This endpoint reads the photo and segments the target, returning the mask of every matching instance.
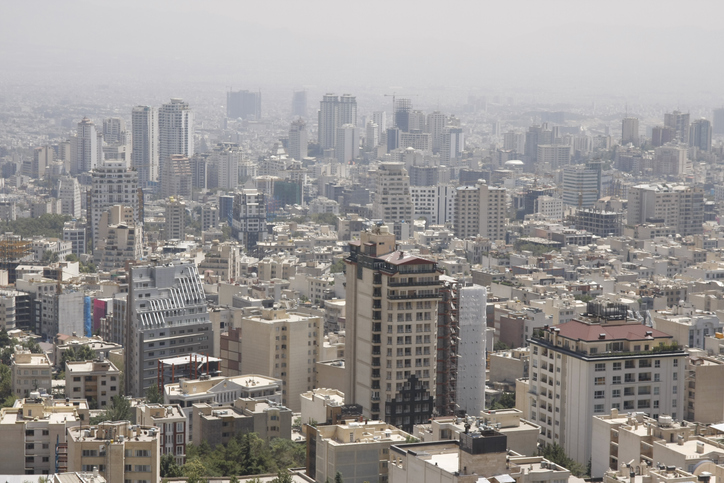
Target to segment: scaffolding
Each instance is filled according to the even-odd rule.
[[[6,233],[0,236],[0,261],[5,263],[19,261],[31,253],[31,242],[29,241],[23,240],[21,236],[10,233]]]
[[[456,281],[446,281],[440,290],[443,299],[439,302],[438,319],[437,368],[436,414],[440,416],[456,415],[456,388],[457,380],[459,323],[458,316],[458,291],[460,284]]]

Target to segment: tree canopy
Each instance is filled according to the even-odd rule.
[[[61,370],[64,370],[66,362],[94,360],[96,358],[96,354],[89,345],[84,345],[77,347],[71,347],[65,350],[62,355],[61,360]]]
[[[106,410],[100,415],[90,419],[90,425],[96,425],[105,421],[133,421],[133,410],[129,400],[122,396],[119,395],[112,398],[112,402],[111,407]]]
[[[561,446],[555,443],[553,445],[547,444],[539,451],[540,455],[544,457],[548,460],[569,470],[571,474],[577,477],[582,477],[586,475],[586,468],[582,465],[578,463],[567,455],[566,454]]]
[[[160,390],[157,384],[154,384],[147,389],[145,393],[145,398],[148,403],[163,403],[163,395]]]
[[[35,218],[18,218],[12,221],[6,221],[1,224],[3,232],[12,232],[25,238],[30,238],[34,236],[38,236],[62,238],[62,230],[65,222],[70,221],[71,217],[66,215],[50,214],[45,214]]]
[[[268,443],[260,438],[256,433],[237,433],[234,438],[225,445],[220,444],[212,449],[205,440],[197,446],[191,444],[187,448],[187,462],[182,468],[183,474],[188,477],[229,476],[240,476],[269,473],[275,473],[279,474],[277,483],[286,483],[283,471],[291,467],[296,467],[304,465],[306,455],[305,446],[282,438],[277,438]]]

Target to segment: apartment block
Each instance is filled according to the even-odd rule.
[[[35,354],[23,349],[16,347],[14,354],[11,357],[11,384],[12,392],[16,397],[20,398],[29,396],[31,392],[35,392],[42,389],[48,392],[52,390],[52,365],[50,360],[45,353],[39,354]]]
[[[95,466],[108,483],[118,483],[130,481],[134,483],[146,482],[151,483],[160,481],[160,438],[158,428],[153,427],[133,425],[128,421],[118,421],[114,422],[103,422],[96,426],[70,427],[67,432],[68,448],[68,472],[92,472]]]
[[[66,394],[75,398],[82,398],[95,401],[98,408],[102,409],[111,405],[113,397],[121,394],[120,380],[121,372],[113,363],[107,360],[95,360],[93,361],[80,361],[66,362],[65,367]]]
[[[184,465],[186,457],[186,445],[188,440],[187,423],[187,417],[178,404],[140,404],[135,407],[136,424],[148,427],[152,426],[158,428],[160,435],[160,447],[161,454],[169,454],[174,455],[177,465]]]

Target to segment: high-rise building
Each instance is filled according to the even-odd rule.
[[[335,157],[339,163],[347,163],[359,157],[359,142],[358,129],[352,124],[345,124],[336,129],[337,139],[335,145]]]
[[[239,180],[239,166],[242,162],[242,152],[238,144],[230,143],[219,143],[214,149],[212,153],[212,157],[217,167],[217,187],[222,190],[233,191],[238,186]]]
[[[627,225],[638,225],[654,221],[661,222],[666,226],[675,228],[677,233],[683,236],[702,233],[704,218],[704,199],[702,189],[681,184],[643,184],[629,188],[628,200]]]
[[[196,153],[189,159],[192,176],[192,182],[193,188],[206,189],[212,180],[209,179],[209,175],[212,153],[205,152],[207,153]]]
[[[161,264],[133,265],[129,266],[127,307],[125,366],[126,394],[138,397],[143,395],[146,389],[158,382],[157,360],[177,354],[194,353],[206,354],[213,353],[214,339],[203,288],[195,263],[175,261]]]
[[[293,117],[307,118],[307,91],[296,91],[293,93],[291,113]]]
[[[305,122],[301,118],[291,123],[289,134],[289,146],[288,153],[291,158],[300,161],[308,156],[308,136]]]
[[[241,348],[243,356],[241,363],[241,374],[259,374],[283,380],[282,404],[295,412],[301,409],[300,394],[315,388],[315,366],[320,354],[324,334],[322,317],[289,311],[278,308],[264,308],[258,313],[241,318],[241,330],[244,335]]]
[[[379,133],[380,135],[379,126],[371,120],[367,122],[365,136],[365,148],[368,152],[372,150],[379,144]]]
[[[346,283],[346,329],[345,364],[348,386],[345,392],[345,402],[359,404],[365,416],[375,420],[383,418],[389,423],[406,430],[430,417],[434,408],[437,341],[437,306],[441,297],[439,273],[435,262],[396,250],[395,236],[383,225],[360,233],[360,240],[350,242],[350,255],[344,260],[348,264]]]
[[[235,91],[231,91],[227,92],[227,117],[234,119],[240,118],[250,120],[261,120],[261,93],[245,90]]]
[[[159,176],[163,179],[163,166],[170,159],[172,155],[182,155],[188,157],[192,156],[195,152],[194,145],[194,114],[189,105],[189,104],[178,98],[172,98],[170,102],[161,106],[158,113],[159,151]]]
[[[357,125],[357,106],[356,97],[349,94],[343,94],[339,99],[339,108],[338,127],[347,124],[351,124],[356,127]]]
[[[159,178],[159,124],[158,109],[148,106],[135,106],[132,111],[132,132],[131,141],[132,145],[131,162],[132,167],[138,171],[140,188],[148,188],[154,186]]]
[[[435,111],[427,115],[426,132],[430,133],[432,137],[432,149],[435,154],[442,149],[444,129],[446,127],[447,117],[442,113],[438,111]]]
[[[132,207],[117,205],[102,213],[98,229],[99,233],[97,245],[94,249],[94,262],[99,269],[107,271],[118,268],[124,268],[127,262],[141,259],[143,255],[143,236],[142,225],[127,221],[132,218]]]
[[[193,179],[190,161],[188,157],[184,155],[171,155],[162,166],[161,187],[161,193],[162,197],[167,198],[172,196],[177,197],[184,197],[190,199],[192,195],[193,185]]]
[[[429,224],[436,225],[452,224],[454,217],[454,210],[456,194],[456,190],[454,186],[435,183],[431,185],[410,187],[411,196],[414,207],[414,219],[425,218]]]
[[[596,236],[602,237],[619,236],[622,234],[622,224],[623,216],[620,212],[596,210],[597,209],[578,209],[576,212],[576,229],[583,230],[591,233]]]
[[[639,146],[639,122],[638,118],[627,117],[622,120],[622,145],[626,145],[630,143],[635,146]]]
[[[718,108],[713,110],[713,134],[724,134],[724,108]]]
[[[410,112],[408,128],[409,126],[409,132],[422,132],[426,130],[426,118],[423,111],[417,110],[413,110]]]
[[[564,168],[563,175],[563,188],[562,197],[564,204],[581,208],[590,207],[600,198],[601,184],[601,168],[600,163],[589,163],[586,165],[574,165]]]
[[[341,125],[339,122],[339,97],[333,94],[326,94],[320,102],[320,108],[318,112],[318,142],[322,150],[334,148],[336,140],[336,129]]]
[[[38,179],[44,176],[47,168],[51,166],[55,160],[55,150],[50,146],[42,146],[34,149],[33,158],[29,175],[34,178]]]
[[[673,111],[675,112],[665,114],[665,126],[672,128],[676,134],[676,139],[684,143],[688,143],[689,128],[690,120],[690,114],[688,113],[684,114],[679,111]]]
[[[165,209],[165,228],[164,235],[166,240],[181,240],[185,239],[186,216],[186,203],[172,197],[167,201]]]
[[[652,145],[655,147],[663,146],[663,145],[672,141],[676,138],[676,129],[666,126],[655,126],[652,130]]]
[[[503,149],[507,151],[511,151],[520,155],[525,154],[526,138],[526,134],[512,131],[503,134]]]
[[[464,135],[462,128],[458,127],[445,127],[443,133],[442,144],[440,154],[440,162],[445,165],[449,165],[451,161],[460,158],[465,148]]]
[[[413,221],[414,208],[410,192],[410,179],[403,163],[385,162],[379,164],[376,175],[376,190],[373,202],[373,218],[378,219],[390,224],[405,221],[409,222]]]
[[[697,147],[699,150],[707,152],[711,150],[712,140],[712,129],[711,122],[705,119],[699,119],[692,122],[689,129],[689,146]]]
[[[507,216],[507,193],[505,188],[490,186],[484,183],[480,183],[474,186],[458,186],[455,204],[454,227],[455,235],[460,238],[483,236],[492,240],[500,240],[504,238],[506,232]]]
[[[460,287],[457,291],[458,326],[459,330],[457,356],[456,389],[456,403],[459,411],[464,411],[469,415],[479,415],[485,408],[486,326],[487,291],[484,286],[472,285]]]
[[[231,224],[232,236],[243,243],[247,250],[256,248],[257,242],[262,241],[266,238],[267,231],[266,224],[266,198],[263,192],[256,189],[243,189],[234,194],[233,207],[231,217]]]
[[[518,396],[527,401],[525,418],[541,427],[539,438],[540,443],[560,445],[568,456],[584,465],[591,459],[592,426],[590,422],[594,415],[603,414],[611,408],[624,411],[644,413],[658,419],[659,415],[671,415],[672,419],[684,418],[685,374],[686,351],[672,342],[671,336],[627,317],[628,307],[624,305],[590,303],[584,316],[550,327],[535,330],[530,339],[530,379],[517,387]]]
[[[567,145],[561,145],[539,144],[537,152],[537,161],[540,165],[548,167],[552,170],[555,170],[569,165],[571,158],[571,146]]]
[[[115,117],[113,118],[108,118],[103,120],[103,140],[108,144],[126,144],[127,140],[126,126],[125,122],[122,118]]]
[[[654,151],[654,162],[653,166],[654,174],[659,175],[669,175],[680,176],[685,174],[691,172],[691,164],[688,158],[688,150],[684,144],[673,143],[658,147]]]
[[[72,245],[72,253],[79,257],[87,251],[87,229],[85,224],[78,221],[69,221],[64,223],[63,232],[63,241],[70,241]]]
[[[98,228],[102,213],[108,210],[113,206],[120,204],[131,208],[133,215],[132,221],[137,224],[142,224],[143,220],[140,199],[141,195],[138,189],[138,172],[129,168],[125,161],[108,161],[92,171],[92,186],[89,194],[88,213],[87,217],[90,223],[90,236],[93,241],[93,246],[97,244]]]
[[[58,181],[58,197],[61,201],[61,206],[62,214],[69,215],[73,218],[78,219],[81,217],[81,195],[80,186],[77,179],[69,176],[61,176]]]
[[[410,99],[400,98],[395,100],[394,105],[394,125],[403,132],[409,132],[410,115],[412,108],[412,103]]]
[[[102,163],[103,159],[102,144],[102,134],[97,131],[93,122],[89,118],[84,118],[77,124],[77,132],[75,136],[71,138],[71,174],[77,174],[91,171]]]
[[[386,111],[374,111],[372,115],[372,120],[378,127],[380,135],[381,137],[387,129],[386,119]]]

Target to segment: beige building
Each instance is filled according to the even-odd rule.
[[[631,187],[629,191],[627,218],[627,225],[639,225],[656,220],[662,220],[665,225],[676,229],[677,233],[684,236],[703,232],[704,212],[703,207],[704,201],[702,189],[685,185],[670,184],[644,184]]]
[[[165,213],[165,225],[164,236],[166,240],[185,240],[186,214],[186,202],[170,197],[166,204]]]
[[[136,423],[142,426],[153,426],[159,429],[160,437],[160,447],[161,454],[170,454],[174,456],[178,465],[183,465],[185,462],[188,432],[186,431],[187,421],[187,417],[178,404],[140,404],[135,407]]]
[[[447,441],[416,443],[392,446],[390,450],[389,469],[389,483],[475,483],[479,482],[500,483],[566,483],[571,476],[570,471],[539,456],[521,456],[507,452],[507,440],[506,436],[494,430],[485,430],[460,433],[460,441]]]
[[[199,263],[199,272],[204,276],[206,281],[225,282],[232,282],[240,276],[239,266],[240,254],[240,250],[238,244],[225,242],[221,243],[215,240],[212,244],[211,248],[206,254],[204,260]]]
[[[471,423],[483,425],[494,428],[500,433],[507,437],[507,448],[521,455],[534,456],[538,453],[537,443],[541,427],[522,418],[522,411],[512,408],[513,409],[491,410],[481,411],[480,415],[476,420],[449,416],[433,418],[426,424],[416,425],[413,435],[421,441],[426,442],[453,440],[460,440],[460,433],[464,433],[466,424]]]
[[[379,421],[368,421],[364,423],[352,422],[336,425],[307,427],[307,454],[316,456],[307,458],[307,474],[317,482],[333,481],[337,472],[341,474],[345,483],[383,483],[388,481],[388,463],[390,447],[394,444],[402,444],[410,438],[409,434],[395,427]]]
[[[178,383],[164,385],[164,403],[178,405],[186,416],[187,422],[187,441],[191,441],[193,434],[193,404],[213,404],[230,403],[239,398],[272,401],[281,405],[282,399],[282,380],[254,374],[226,377],[222,376],[209,378],[205,377],[194,380],[182,380]]]
[[[315,374],[314,369],[323,337],[323,321],[321,317],[288,311],[278,308],[260,309],[258,314],[241,318],[242,344],[242,373],[262,374],[282,380],[282,404],[297,412],[301,409],[299,395],[315,388]]]
[[[361,408],[356,405],[346,405],[345,400],[344,393],[336,389],[318,388],[300,395],[301,403],[301,420],[303,424],[317,425],[318,424],[334,425],[349,419],[359,419]]]
[[[724,421],[724,361],[711,357],[695,356],[691,355],[686,362],[686,368],[687,380],[685,389],[686,419],[688,421],[705,424],[714,424]]]
[[[86,400],[54,400],[51,396],[45,395],[43,397],[18,399],[12,408],[3,408],[0,412],[0,441],[4,442],[3,449],[0,453],[0,467],[4,474],[52,474],[56,472],[56,454],[60,455],[58,463],[60,471],[67,470],[66,449],[66,429],[86,424],[89,416]]]
[[[373,217],[390,224],[405,221],[413,221],[414,207],[410,191],[410,177],[402,162],[386,162],[379,165],[376,174],[376,188],[373,203]]]
[[[483,182],[473,186],[466,186],[458,187],[455,204],[454,227],[455,235],[460,238],[481,236],[494,240],[502,239],[505,234],[505,227],[507,223],[507,196],[505,188],[489,186]]]
[[[127,261],[141,259],[143,254],[143,232],[142,223],[133,223],[133,208],[129,206],[116,205],[101,214],[98,226],[98,238],[93,253],[94,261],[99,269],[109,271],[116,268],[124,268]]]
[[[319,387],[330,388],[339,390],[342,392],[347,389],[349,382],[346,374],[345,361],[342,359],[335,359],[333,360],[320,361],[315,364],[316,384]]]
[[[95,401],[99,410],[110,406],[113,398],[121,393],[120,381],[121,371],[111,362],[107,360],[96,360],[92,361],[82,361],[66,362],[65,369],[66,394],[71,397],[82,398]]]
[[[133,483],[155,483],[160,481],[160,438],[158,428],[133,425],[128,421],[102,422],[98,426],[70,427],[67,432],[68,446],[68,472],[84,472],[93,471],[95,466],[108,483],[125,483],[129,481]]]
[[[695,434],[698,430],[696,426],[685,421],[677,422],[669,416],[661,416],[656,420],[641,413],[623,414],[613,409],[610,414],[593,417],[592,432],[592,456],[591,460],[592,476],[600,477],[608,470],[618,470],[622,464],[630,463],[633,468],[661,464],[678,468],[688,472],[693,472],[698,464],[707,461],[724,461],[724,444]]]
[[[413,426],[430,418],[434,405],[436,390],[438,301],[442,299],[440,273],[435,262],[396,249],[395,236],[384,226],[379,226],[370,231],[361,232],[361,240],[350,242],[350,255],[346,260],[346,315],[345,362],[347,373],[347,386],[344,390],[347,402],[361,405],[365,416],[374,420],[382,419],[403,429],[411,431]]]
[[[46,354],[34,354],[29,351],[16,347],[15,352],[11,358],[12,392],[17,398],[26,397],[32,392],[42,389],[49,393],[52,388],[52,364]]]

